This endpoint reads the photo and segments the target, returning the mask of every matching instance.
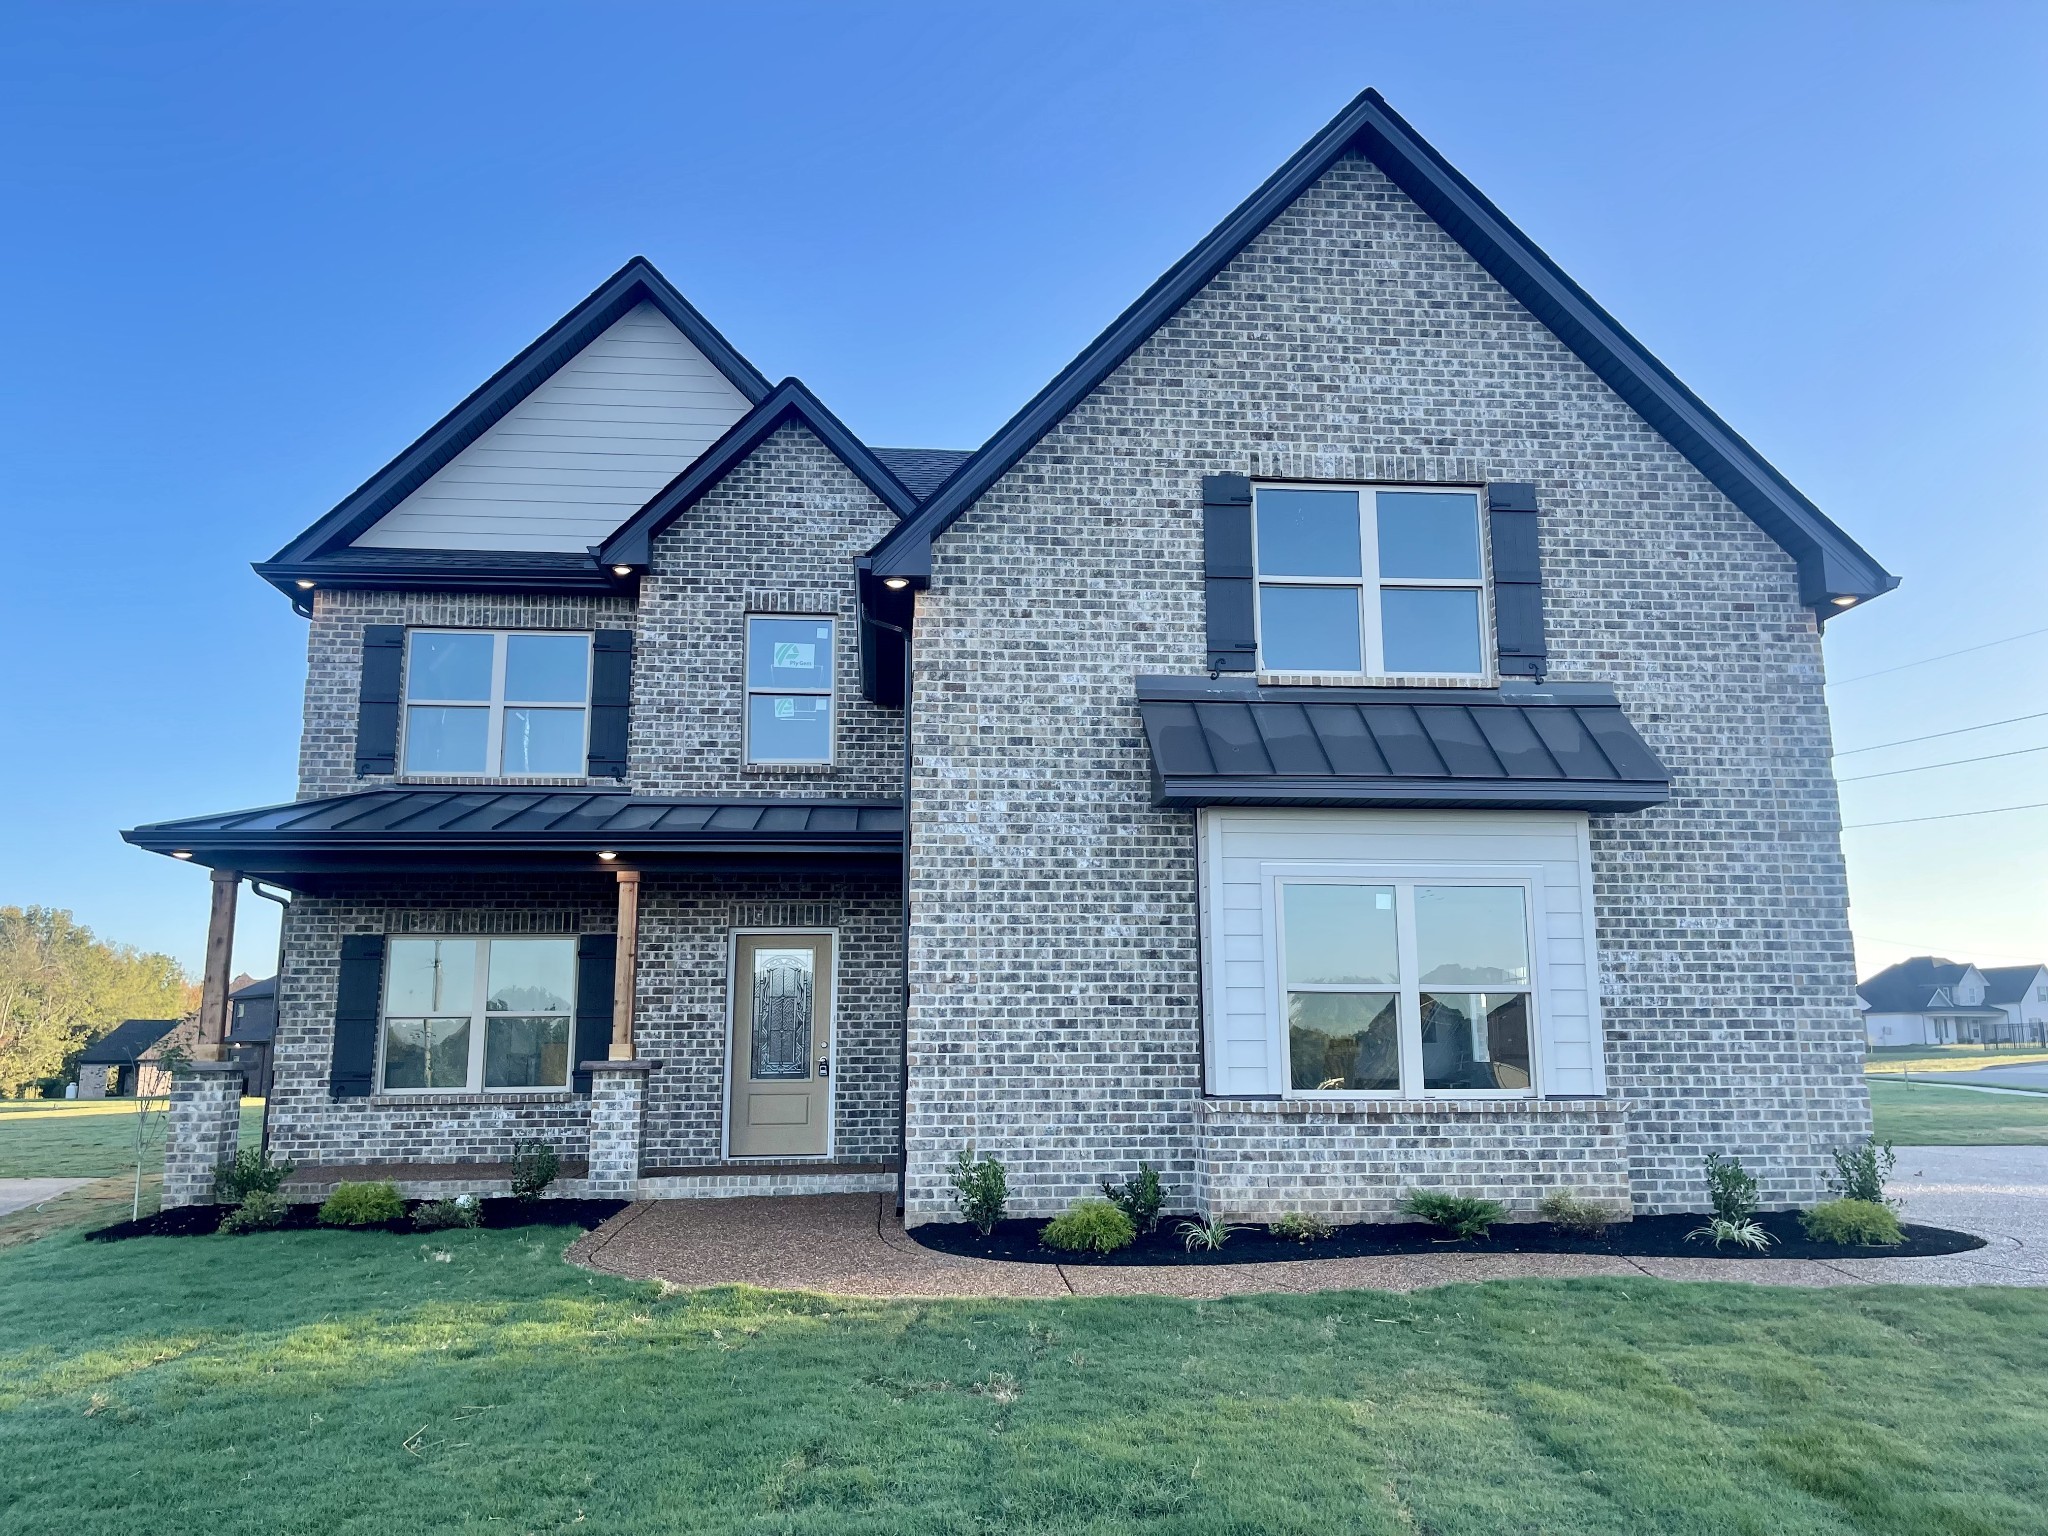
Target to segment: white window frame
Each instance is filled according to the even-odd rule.
[[[576,1067],[576,1001],[581,979],[581,961],[575,957],[577,938],[544,934],[404,934],[387,935],[380,989],[375,1090],[379,1096],[428,1098],[455,1095],[497,1095],[572,1094]],[[572,979],[568,1010],[569,1040],[566,1081],[559,1085],[485,1086],[484,1065],[489,1015],[487,1010],[490,951],[497,940],[564,943],[572,948]],[[395,943],[402,941],[472,942],[477,946],[476,971],[473,982],[468,1068],[465,1084],[460,1087],[391,1088],[385,1085],[386,1056],[391,1018],[456,1017],[447,1011],[430,1015],[390,1014],[391,968],[395,958]],[[539,1016],[527,1010],[513,1017]]]
[[[1538,1099],[1543,1095],[1541,1013],[1546,982],[1544,957],[1538,939],[1536,906],[1540,887],[1531,871],[1509,867],[1322,864],[1269,868],[1264,877],[1268,944],[1266,963],[1268,1020],[1278,1039],[1281,1095],[1288,1099],[1360,1100]],[[1426,990],[1451,992],[1452,986],[1424,986],[1419,978],[1414,917],[1414,888],[1458,885],[1478,887],[1518,887],[1523,895],[1524,939],[1531,970],[1526,986],[1457,986],[1463,993],[1524,994],[1527,998],[1530,1083],[1525,1089],[1424,1089],[1419,996]],[[1394,887],[1398,962],[1401,981],[1397,986],[1331,985],[1290,986],[1285,977],[1284,887],[1292,884],[1381,885]],[[1286,1000],[1289,991],[1397,993],[1400,1090],[1314,1090],[1294,1088]]]
[[[520,629],[488,630],[441,626],[421,626],[407,629],[401,693],[398,765],[400,777],[416,779],[458,779],[477,778],[550,781],[587,778],[594,670],[594,636],[591,631]],[[489,635],[493,640],[491,690],[489,700],[455,700],[416,695],[413,691],[412,644],[416,635]],[[506,669],[510,638],[525,637],[578,637],[584,640],[586,657],[583,702],[578,706],[559,701],[510,699],[505,696]],[[414,705],[447,708],[485,708],[487,713],[485,768],[472,772],[412,770],[405,766],[411,709]],[[507,773],[502,765],[505,711],[523,708],[564,710],[577,708],[582,716],[581,766],[573,772]]]
[[[742,717],[744,760],[747,766],[782,767],[832,767],[836,760],[836,739],[839,720],[836,697],[839,621],[835,614],[760,612],[745,614],[742,641],[743,696]],[[757,621],[825,624],[831,628],[827,662],[828,684],[822,688],[795,688],[783,686],[756,686],[752,672],[752,628]],[[752,705],[755,697],[821,697],[827,700],[827,730],[826,753],[822,758],[757,757],[752,740]]]
[[[1262,674],[1330,676],[1379,681],[1417,677],[1448,677],[1484,683],[1493,682],[1496,664],[1484,487],[1466,485],[1354,482],[1254,481],[1252,531],[1255,624],[1259,647],[1258,669]],[[1258,567],[1258,510],[1261,491],[1346,491],[1359,497],[1360,576],[1353,577],[1266,576]],[[1376,492],[1469,496],[1474,501],[1479,573],[1475,578],[1383,578],[1379,575]],[[1269,666],[1265,660],[1263,629],[1264,588],[1269,583],[1276,586],[1336,587],[1359,591],[1362,672],[1308,672]],[[1386,590],[1474,590],[1478,595],[1480,667],[1475,673],[1392,673],[1385,665],[1381,594]]]

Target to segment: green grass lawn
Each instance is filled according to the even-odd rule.
[[[678,1532],[841,1533],[961,1532],[1380,1533],[1493,1536],[1503,1533],[1914,1533],[1979,1536],[2040,1532],[2048,1479],[2048,1293],[1992,1289],[1805,1289],[1628,1281],[1512,1282],[1415,1294],[1343,1293],[1197,1303],[1147,1299],[883,1304],[737,1291],[671,1295],[565,1267],[558,1229],[406,1236],[320,1232],[92,1245],[65,1234],[0,1252],[0,1531],[94,1533]]]
[[[1976,1068],[2048,1061],[2048,1050],[2037,1046],[2008,1045],[1987,1047],[1977,1045],[1923,1046],[1869,1047],[1866,1058],[1866,1072],[1872,1074],[1929,1071],[1964,1071]]]
[[[64,1177],[97,1178],[134,1172],[136,1136],[136,1100],[125,1098],[102,1100],[46,1100],[0,1101],[0,1177]],[[262,1099],[244,1099],[242,1107],[242,1142],[254,1146],[261,1135]],[[160,1171],[162,1155],[162,1123],[159,1115],[145,1171]]]
[[[1869,1086],[1877,1139],[1906,1145],[2048,1145],[2048,1097],[1999,1094],[1918,1082],[1872,1081]]]

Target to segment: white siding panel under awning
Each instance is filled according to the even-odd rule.
[[[581,553],[617,529],[750,409],[746,398],[653,304],[641,303],[619,319],[424,484],[354,541],[358,547],[517,550]]]
[[[1287,1093],[1272,940],[1270,884],[1277,870],[1296,874],[1324,867],[1511,872],[1533,887],[1536,940],[1537,1092],[1547,1096],[1601,1094],[1605,1092],[1586,815],[1576,812],[1267,810],[1214,808],[1200,812],[1204,914],[1208,1092],[1220,1095],[1266,1095]]]

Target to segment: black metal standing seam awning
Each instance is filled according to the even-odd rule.
[[[1516,808],[1633,811],[1664,802],[1669,796],[1669,773],[1626,718],[1612,690],[1603,685],[1567,684],[1490,689],[1260,688],[1243,679],[1139,677],[1138,703],[1152,757],[1154,801],[1162,806],[1263,805],[1407,808]]]
[[[731,872],[898,874],[904,830],[901,806],[893,802],[683,799],[579,790],[452,790],[406,788],[377,790],[136,827],[121,834],[132,845],[216,868],[230,868],[288,888],[315,891],[339,877],[510,872],[602,873],[624,867]]]

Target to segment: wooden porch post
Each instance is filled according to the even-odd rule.
[[[634,1059],[635,982],[636,978],[638,914],[641,874],[636,870],[618,870],[618,927],[615,965],[612,1038],[608,1054],[610,1061],[630,1061]]]
[[[226,1030],[237,897],[241,876],[237,870],[215,868],[211,874],[211,904],[198,1023],[198,1040],[192,1055],[196,1061],[219,1062],[225,1058],[224,1038]]]

